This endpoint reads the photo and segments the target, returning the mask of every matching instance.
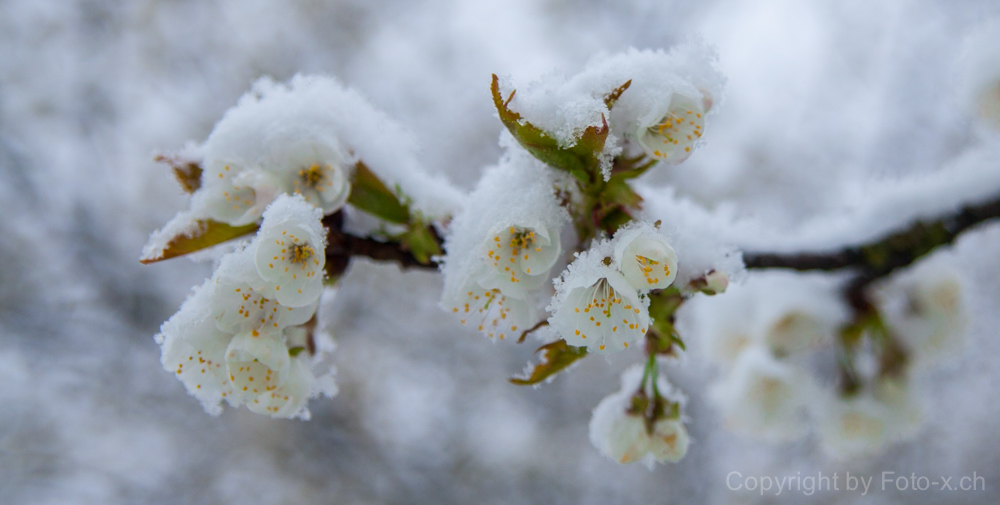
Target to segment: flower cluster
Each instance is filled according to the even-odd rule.
[[[325,259],[325,233],[320,221],[322,214],[302,197],[281,195],[265,210],[261,227],[255,238],[244,247],[223,256],[213,277],[197,288],[177,313],[164,323],[155,339],[162,347],[162,362],[165,369],[175,374],[211,414],[219,414],[223,399],[233,407],[244,404],[252,411],[278,417],[307,417],[306,400],[321,393],[333,396],[335,389],[328,377],[317,380],[310,368],[316,346],[304,325],[314,316],[319,302]]]
[[[642,462],[650,467],[656,462],[677,462],[685,456],[691,440],[679,413],[684,399],[678,393],[674,393],[669,383],[661,376],[646,378],[643,367],[636,365],[622,374],[622,387],[620,391],[603,399],[594,410],[589,427],[591,441],[601,453],[619,463]]]
[[[676,254],[656,228],[647,222],[626,226],[619,230],[611,240],[598,242],[589,250],[579,254],[556,283],[557,293],[549,309],[552,313],[549,322],[556,332],[571,345],[587,348],[589,352],[610,353],[626,349],[637,342],[645,335],[650,323],[646,293],[653,289],[662,289],[670,286],[676,275],[677,265]]]

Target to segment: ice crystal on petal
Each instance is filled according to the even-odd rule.
[[[310,304],[317,300],[322,290],[322,280],[325,263],[325,236],[320,221],[321,215],[318,210],[306,203],[302,197],[282,195],[264,212],[264,221],[251,247],[255,249],[255,262],[258,273],[263,280],[262,292],[269,298],[275,298],[280,304],[290,307],[299,307]]]
[[[615,236],[615,260],[621,272],[632,286],[643,292],[653,289],[662,289],[668,287],[677,275],[677,256],[665,237],[657,232],[653,226],[644,223],[621,229]]]

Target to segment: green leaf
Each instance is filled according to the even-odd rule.
[[[139,259],[141,263],[148,264],[180,256],[208,248],[238,237],[254,232],[258,229],[258,224],[254,223],[240,226],[233,226],[220,222],[206,219],[196,221],[195,231],[189,234],[183,233],[177,235],[170,239],[159,256]]]
[[[389,222],[400,224],[406,224],[410,222],[410,211],[400,200],[365,164],[359,161],[355,167],[351,190],[348,200],[350,204],[359,209]]]
[[[573,146],[561,147],[554,137],[526,121],[517,113],[509,109],[508,105],[515,92],[511,93],[505,102],[500,94],[498,78],[494,73],[491,88],[492,96],[501,121],[519,143],[534,156],[541,161],[554,167],[568,172],[585,184],[588,184],[599,177],[598,171],[600,159],[609,130],[606,120],[602,114],[602,126],[589,126]]]
[[[523,378],[515,377],[508,380],[512,383],[519,385],[534,385],[543,381],[566,368],[579,359],[587,355],[587,349],[583,347],[576,347],[568,345],[563,339],[544,345],[537,349],[535,353],[541,353],[542,360],[534,368],[529,377]]]

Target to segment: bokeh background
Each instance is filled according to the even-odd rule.
[[[1000,226],[990,224],[968,234],[942,257],[973,279],[966,292],[972,315],[966,352],[956,361],[922,376],[919,386],[929,419],[917,438],[868,459],[833,462],[818,450],[815,437],[779,446],[728,435],[704,398],[705,386],[717,372],[700,357],[697,341],[684,362],[667,370],[671,380],[690,396],[687,413],[695,442],[684,461],[648,470],[638,465],[620,466],[601,457],[587,439],[590,410],[618,388],[618,372],[642,358],[636,353],[587,360],[542,389],[518,388],[505,382],[530,359],[533,345],[492,344],[439,311],[440,277],[430,272],[401,272],[393,266],[357,261],[337,294],[324,300],[322,325],[335,339],[338,397],[312,402],[312,421],[274,420],[236,409],[212,418],[162,369],[152,336],[211,266],[182,259],[142,267],[136,260],[148,234],[188,204],[166,168],[152,163],[152,154],[205,138],[214,123],[260,75],[286,80],[296,73],[331,73],[414,132],[425,166],[470,189],[484,167],[498,160],[500,127],[487,91],[491,72],[526,83],[551,71],[575,73],[597,52],[668,47],[695,34],[716,47],[729,82],[725,102],[706,130],[707,144],[684,165],[649,176],[708,208],[721,207],[790,235],[858,200],[867,184],[935,172],[982,141],[961,91],[961,56],[967,35],[1000,13],[997,0],[962,1],[634,0],[510,0],[499,2],[449,0],[215,1],[0,0],[0,385],[0,504],[432,503],[995,503],[1000,495],[999,377]],[[881,478],[882,471],[930,476],[984,476],[985,492],[856,491],[768,494],[727,490],[726,476],[735,470],[745,475],[851,474]]]

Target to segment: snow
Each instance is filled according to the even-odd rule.
[[[785,446],[747,441],[726,431],[704,393],[719,371],[700,357],[705,343],[685,334],[691,359],[664,371],[690,398],[685,410],[693,443],[681,463],[646,469],[607,461],[588,441],[587,424],[592,408],[615,389],[619,373],[642,358],[639,350],[585,360],[541,389],[518,389],[505,381],[532,358],[530,346],[490,345],[438,309],[442,276],[359,261],[348,271],[337,297],[324,297],[320,327],[336,340],[337,398],[311,401],[312,421],[277,420],[235,408],[211,418],[162,367],[153,334],[212,269],[180,258],[143,267],[135,259],[149,235],[190,203],[166,167],[152,162],[153,152],[174,152],[208,137],[216,123],[261,76],[282,84],[300,73],[332,76],[397,125],[364,145],[376,166],[406,186],[413,165],[469,191],[503,152],[489,91],[490,72],[520,86],[550,75],[577,76],[599,55],[672,48],[696,34],[718,54],[717,70],[727,78],[725,96],[706,123],[704,144],[680,166],[657,166],[639,181],[646,220],[658,220],[689,276],[710,268],[725,268],[740,283],[739,251],[819,250],[865,240],[918,216],[929,216],[996,193],[998,181],[996,128],[977,118],[968,91],[988,77],[987,65],[964,71],[969,37],[1000,16],[997,2],[797,2],[792,0],[626,1],[614,3],[512,0],[501,5],[437,0],[242,2],[237,3],[5,0],[0,8],[0,203],[6,214],[0,230],[0,503],[208,503],[286,501],[305,503],[802,503],[802,493],[770,495],[726,489],[727,473],[787,475],[844,472],[876,478],[884,471],[933,476],[986,476],[987,490],[944,493],[887,490],[819,492],[810,499],[824,503],[995,503],[1000,436],[994,426],[1000,407],[991,401],[997,379],[1000,229],[988,223],[934,256],[961,273],[968,316],[965,351],[916,378],[914,392],[931,402],[918,436],[871,457],[844,462],[829,459],[815,440]],[[414,200],[442,184],[416,181]]]

